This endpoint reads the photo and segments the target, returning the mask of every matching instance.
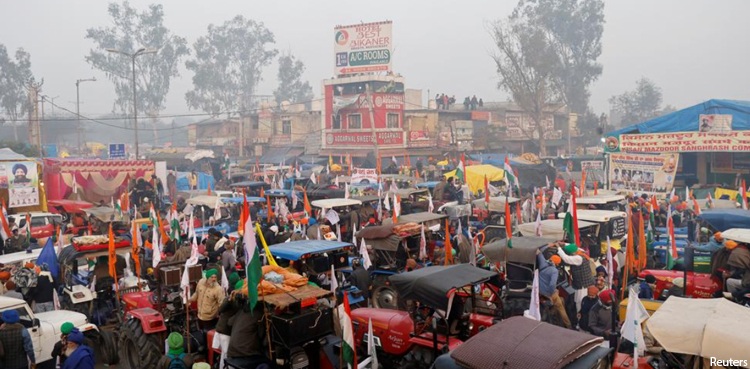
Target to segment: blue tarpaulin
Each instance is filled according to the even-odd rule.
[[[202,172],[197,172],[198,178],[198,189],[207,189],[210,183],[212,189],[216,188],[215,187],[215,182],[213,176]],[[188,176],[191,172],[177,172],[177,176],[176,185],[178,191],[186,191],[190,190]]]
[[[608,133],[607,136],[616,136],[621,134],[679,132],[699,131],[699,127],[700,115],[711,114],[725,114],[732,115],[732,130],[750,130],[750,101],[720,100],[712,99],[696,105],[637,124],[633,125]]]

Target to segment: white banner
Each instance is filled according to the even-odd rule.
[[[9,186],[9,208],[32,206],[39,205],[39,193],[38,184],[39,182],[36,163],[32,161],[26,162],[8,162],[4,163],[10,171],[8,174]]]

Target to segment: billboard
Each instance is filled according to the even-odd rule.
[[[341,75],[371,72],[391,72],[392,52],[392,21],[384,21],[386,22],[365,23],[347,26],[337,26],[334,31],[335,75]]]
[[[121,144],[115,143],[110,143],[109,146],[109,158],[112,159],[125,159],[126,155],[125,144],[119,143]]]
[[[355,147],[360,148],[364,145],[373,145],[373,134],[370,132],[342,132],[330,131],[325,134],[325,143],[326,147]],[[377,142],[379,146],[392,146],[403,147],[404,141],[404,131],[390,131],[380,130],[376,132]]]
[[[666,154],[636,154],[614,153],[609,156],[609,173],[610,189],[615,190],[629,190],[637,192],[650,192],[663,193],[671,191],[675,179],[678,166],[679,154],[672,153]]]
[[[5,162],[7,176],[9,184],[9,208],[12,208],[39,205],[38,179],[37,166],[35,162],[31,161],[27,162]]]

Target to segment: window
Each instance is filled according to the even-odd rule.
[[[362,128],[362,124],[361,115],[359,114],[352,114],[348,115],[348,129],[360,129]]]
[[[289,120],[283,120],[282,123],[282,134],[287,134],[285,135],[291,134],[291,121]]]
[[[400,126],[399,118],[399,114],[395,113],[388,113],[387,116],[387,128],[391,129],[392,128],[399,128]]]
[[[47,223],[47,221],[45,217],[32,217],[31,220],[31,227],[38,227],[45,226]]]
[[[341,129],[341,119],[340,115],[336,114],[332,115],[332,129],[339,130]]]
[[[257,130],[259,127],[259,120],[255,119],[253,119],[252,122],[252,129]]]

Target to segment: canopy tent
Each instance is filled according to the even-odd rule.
[[[22,155],[15,152],[9,148],[3,148],[1,149],[0,150],[0,161],[6,161],[33,160]]]
[[[722,100],[712,99],[696,105],[668,114],[637,124],[625,127],[607,134],[607,136],[616,136],[622,134],[645,133],[661,133],[695,131],[699,131],[700,115],[711,114],[725,114],[732,115],[732,130],[750,130],[750,102],[746,101],[726,100]]]
[[[465,182],[472,193],[477,193],[479,190],[484,188],[484,181],[485,175],[490,182],[500,181],[504,179],[505,171],[492,165],[482,164],[480,165],[473,165],[465,167]],[[455,177],[456,173],[456,169],[444,174],[445,178]]]
[[[92,203],[103,201],[108,204],[112,198],[118,198],[121,193],[127,190],[128,180],[135,178],[144,178],[149,179],[155,172],[154,162],[147,160],[114,160],[82,159],[66,159],[46,158],[44,162],[44,179],[48,200],[58,200],[76,197]],[[74,195],[74,187],[78,193]]]

